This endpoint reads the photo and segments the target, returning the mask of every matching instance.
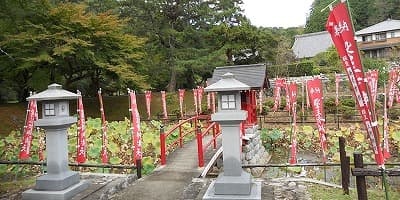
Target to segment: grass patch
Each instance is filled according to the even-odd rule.
[[[26,189],[34,185],[36,180],[36,177],[32,176],[34,177],[25,177],[22,179],[15,181],[10,181],[0,182],[0,194],[10,193],[14,193],[24,189]]]
[[[328,200],[332,199],[351,200],[357,199],[357,193],[356,189],[351,188],[350,191],[350,195],[344,195],[342,189],[334,188],[321,185],[311,184],[309,184],[307,190],[313,200]],[[378,189],[368,189],[367,191],[368,199],[371,200],[380,200],[385,199],[385,194],[384,190]],[[390,190],[389,193],[389,199],[400,199],[400,193],[392,190]]]

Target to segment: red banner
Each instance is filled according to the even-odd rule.
[[[375,104],[377,95],[378,81],[378,72],[377,70],[373,70],[365,73],[366,78],[368,85],[369,90],[371,95],[372,107],[372,109],[375,109]]]
[[[182,89],[177,90],[179,91],[179,100],[180,112],[182,120],[184,118],[183,107],[184,95],[185,91],[186,90]]]
[[[274,107],[271,109],[275,112],[279,109],[281,102],[281,97],[280,93],[281,89],[285,84],[285,79],[279,79],[277,78],[275,82],[274,97]]]
[[[259,94],[259,113],[261,114],[263,111],[263,98],[264,94],[262,89],[260,89]]]
[[[108,144],[107,135],[107,123],[103,106],[103,100],[101,92],[101,87],[98,91],[98,97],[100,106],[100,110],[102,123],[102,141],[101,158],[103,164],[109,163],[108,162],[108,157],[107,148]]]
[[[140,116],[138,111],[135,92],[128,89],[128,91],[130,98],[130,108],[129,110],[131,114],[131,129],[133,148],[133,160],[136,165],[136,160],[141,160],[142,158],[142,150],[141,139],[140,120]]]
[[[211,110],[211,94],[209,91],[207,94],[207,110]],[[209,86],[208,82],[206,80],[206,86]]]
[[[326,28],[331,35],[332,40],[334,43],[353,89],[353,90],[361,116],[368,134],[375,156],[375,160],[381,167],[384,163],[382,152],[380,145],[378,124],[376,120],[372,118],[370,109],[368,93],[360,60],[352,26],[347,9],[344,3],[340,3],[334,7],[329,16],[327,21]]]
[[[286,101],[286,105],[285,109],[290,112],[291,108],[290,99],[290,92],[288,82],[286,82],[285,85]]]
[[[400,103],[400,90],[399,86],[400,82],[400,67],[395,67],[394,69],[396,70],[397,76],[397,81],[395,82],[396,94],[396,102],[399,103]]]
[[[77,94],[79,95],[77,104],[78,110],[77,108],[79,118],[78,123],[78,129],[77,127],[78,135],[77,155],[77,163],[84,163],[86,160],[86,144],[85,129],[86,125],[84,112],[84,108],[82,98],[81,93],[78,89]]]
[[[165,91],[161,91],[162,106],[163,110],[164,119],[168,119],[168,116],[166,104],[166,93]]]
[[[146,105],[146,109],[148,117],[148,120],[152,119],[151,118],[151,102],[152,92],[150,91],[145,91],[145,97]]]
[[[314,116],[316,120],[316,124],[319,132],[320,146],[321,144],[323,162],[325,163],[327,161],[326,154],[327,150],[326,135],[325,125],[324,110],[323,95],[321,79],[317,78],[312,80],[307,81],[307,87],[309,91],[309,96]]]
[[[393,105],[393,103],[396,91],[398,87],[397,87],[396,83],[399,77],[399,74],[395,67],[389,71],[389,86],[388,103],[388,108],[391,108]]]
[[[193,89],[194,101],[195,110],[195,114],[198,115],[198,89]]]
[[[296,117],[297,113],[296,109],[297,107],[297,84],[294,82],[293,82],[289,84],[287,82],[286,86],[288,89],[289,101],[290,107],[292,110],[293,127],[291,148],[291,155],[290,164],[296,164],[297,162],[297,141],[296,137],[297,131]]]
[[[385,159],[387,159],[391,157],[389,149],[389,128],[388,124],[389,124],[388,114],[387,109],[388,111],[387,105],[387,101],[386,86],[384,89],[385,96],[384,99],[384,108],[383,125],[383,135],[384,139],[383,144],[383,155]]]
[[[340,75],[335,73],[335,78],[336,92],[335,105],[338,106],[339,104],[339,89],[341,78],[341,76]]]
[[[32,142],[34,125],[34,121],[37,120],[37,109],[36,100],[33,100],[29,101],[28,106],[25,123],[23,135],[23,138],[19,155],[19,159],[26,159],[30,158],[30,153]]]
[[[199,112],[201,115],[202,111],[202,99],[204,91],[204,88],[200,86],[198,86],[198,102]]]

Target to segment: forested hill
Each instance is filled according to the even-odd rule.
[[[400,19],[400,0],[348,0],[353,21],[356,30],[359,30],[390,18],[391,19]],[[305,33],[319,32],[325,30],[325,24],[329,13],[329,9],[325,9],[323,13],[321,10],[331,3],[334,0],[314,0],[305,28]]]
[[[28,1],[0,0],[0,103],[12,100],[24,101],[30,91],[40,91],[46,89],[47,85],[54,82],[62,84],[64,88],[71,90],[80,89],[85,96],[95,96],[98,88],[101,88],[106,95],[125,94],[127,87],[140,92],[146,89],[174,91],[179,88],[193,88],[197,85],[204,84],[206,79],[210,77],[214,68],[218,66],[241,64],[268,63],[274,65],[286,65],[292,63],[294,59],[291,49],[295,35],[304,33],[304,27],[284,28],[276,27],[272,28],[254,27],[244,15],[240,6],[244,3],[240,0],[210,0],[206,1],[194,0],[70,0],[32,0]],[[382,13],[373,7],[367,7],[372,11],[364,12],[364,8],[367,0],[355,1],[353,8],[357,13],[355,17],[358,26],[364,26],[379,21],[388,15],[396,17],[400,9],[395,0],[377,1],[373,5],[388,5],[389,9],[382,9]],[[323,0],[316,0],[307,24],[306,30],[310,32],[323,30],[327,14],[314,12],[330,2]]]

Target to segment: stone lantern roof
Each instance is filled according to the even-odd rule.
[[[31,96],[27,98],[28,101],[33,100],[43,101],[44,100],[60,100],[77,99],[80,95],[73,93],[63,89],[61,85],[54,83],[50,85],[49,85],[47,90],[41,92],[37,94]]]
[[[205,88],[205,91],[208,92],[217,92],[230,91],[234,91],[249,90],[250,88],[251,87],[241,82],[236,79],[235,78],[234,74],[233,74],[229,72],[227,73],[225,73],[220,80],[209,86]]]

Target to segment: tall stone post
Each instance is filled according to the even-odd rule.
[[[69,99],[77,99],[79,95],[62,89],[60,85],[56,84],[48,85],[48,89],[35,95],[29,97],[27,100],[33,100],[42,101],[42,118],[35,121],[35,126],[45,129],[46,135],[47,167],[47,173],[37,178],[35,187],[22,193],[22,199],[36,200],[47,199],[61,200],[70,199],[78,193],[86,189],[89,184],[85,181],[80,181],[79,173],[69,170],[68,165],[68,146],[67,131],[68,127],[77,121],[76,117],[69,116]]]
[[[249,90],[249,86],[235,79],[233,73],[226,73],[219,81],[205,88],[205,92],[218,92],[218,112],[211,116],[211,120],[220,124],[222,133],[223,163],[224,172],[220,173],[217,179],[211,183],[206,193],[203,197],[204,200],[243,199],[248,199],[261,200],[261,182],[253,182],[250,174],[242,169],[241,162],[241,149],[240,124],[247,119],[247,111],[241,110],[241,98],[240,91]]]

